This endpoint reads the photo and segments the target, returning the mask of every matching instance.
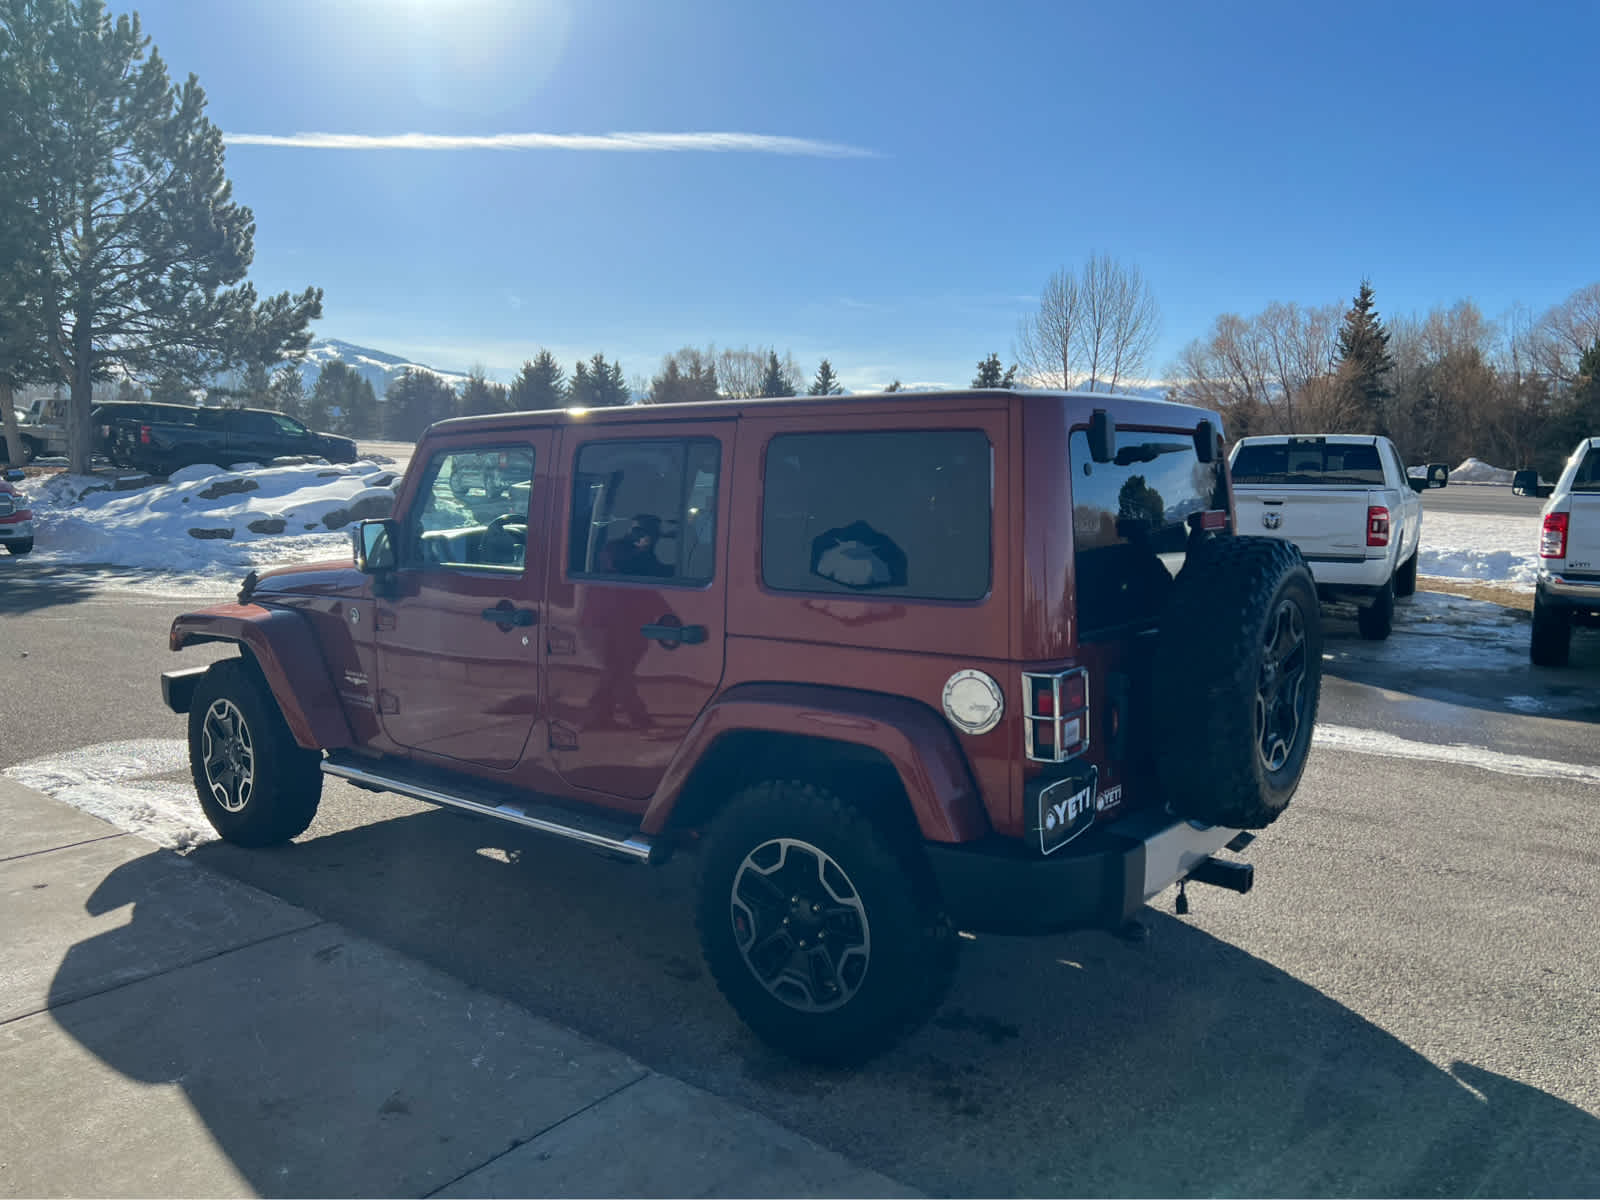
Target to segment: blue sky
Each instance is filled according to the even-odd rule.
[[[1385,315],[1472,297],[1493,318],[1518,302],[1538,312],[1600,277],[1600,96],[1592,84],[1600,5],[1153,3],[714,3],[690,0],[150,0],[137,11],[176,76],[196,72],[210,99],[209,115],[227,134],[484,135],[726,132],[829,143],[833,153],[579,148],[335,149],[233,143],[227,157],[236,195],[257,215],[254,279],[263,292],[322,285],[326,315],[316,331],[454,369],[474,363],[511,370],[543,344],[569,362],[601,350],[643,376],[680,345],[777,344],[811,370],[823,355],[857,389],[892,379],[964,384],[989,350],[1010,357],[1016,327],[1051,272],[1101,250],[1142,267],[1164,311],[1155,374],[1222,311],[1255,312],[1271,301],[1344,302],[1369,275]]]

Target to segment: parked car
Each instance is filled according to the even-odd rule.
[[[1579,442],[1555,485],[1539,484],[1537,472],[1518,472],[1512,491],[1517,494],[1546,499],[1539,544],[1539,563],[1530,644],[1530,661],[1541,666],[1565,666],[1569,658],[1573,625],[1600,626],[1600,436]]]
[[[34,544],[33,514],[27,500],[14,485],[25,478],[24,472],[14,469],[6,471],[0,479],[0,544],[12,555],[23,555],[32,551]]]
[[[1395,598],[1414,594],[1423,512],[1419,492],[1448,483],[1448,471],[1430,468],[1422,478],[1411,478],[1394,444],[1388,438],[1365,435],[1280,436],[1242,438],[1231,451],[1230,465],[1241,529],[1295,543],[1311,568],[1322,599],[1357,601],[1359,630],[1365,639],[1386,639],[1392,630]]]
[[[1164,888],[1194,882],[1247,892],[1253,868],[1231,856],[1290,804],[1312,739],[1323,660],[1314,579],[1290,542],[1236,535],[1219,419],[1195,407],[1105,395],[967,391],[511,414],[444,421],[426,432],[399,487],[394,518],[360,523],[353,560],[249,574],[236,603],[178,616],[169,644],[238,643],[240,656],[161,675],[165,703],[188,717],[191,769],[203,811],[224,840],[258,847],[292,840],[313,821],[325,775],[560,836],[623,859],[656,864],[678,850],[699,851],[697,923],[706,964],[730,1004],[763,1039],[796,1057],[851,1063],[882,1049],[935,1010],[952,972],[959,928],[1017,933],[1123,928]]]
[[[113,456],[118,463],[164,476],[184,466],[206,463],[227,467],[243,462],[260,462],[283,456],[314,456],[341,463],[356,461],[357,443],[343,436],[313,432],[296,419],[271,410],[206,408],[192,410],[193,419],[112,420]]]
[[[116,445],[116,433],[119,422],[140,423],[165,422],[177,424],[198,422],[196,414],[204,410],[195,406],[146,401],[108,401],[91,409],[91,420],[94,431],[93,451],[105,456],[117,466],[133,467],[133,463],[119,461]]]

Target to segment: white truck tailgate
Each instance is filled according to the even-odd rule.
[[[1234,486],[1237,529],[1240,534],[1276,537],[1293,542],[1306,557],[1361,558],[1366,557],[1367,510],[1374,500],[1367,489],[1245,486]]]
[[[1600,492],[1574,490],[1570,497],[1569,524],[1565,565],[1570,570],[1600,572]]]

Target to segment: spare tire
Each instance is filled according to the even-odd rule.
[[[1282,540],[1253,537],[1220,537],[1195,545],[1175,581],[1158,637],[1153,682],[1157,772],[1169,808],[1174,814],[1208,824],[1239,828],[1263,828],[1284,812],[1298,785],[1309,752],[1319,699],[1322,658],[1320,612],[1315,583],[1297,547]]]

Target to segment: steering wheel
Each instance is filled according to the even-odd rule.
[[[517,514],[506,513],[493,518],[487,525],[486,536],[505,536],[520,544],[526,544],[527,527],[525,523],[515,523]]]

